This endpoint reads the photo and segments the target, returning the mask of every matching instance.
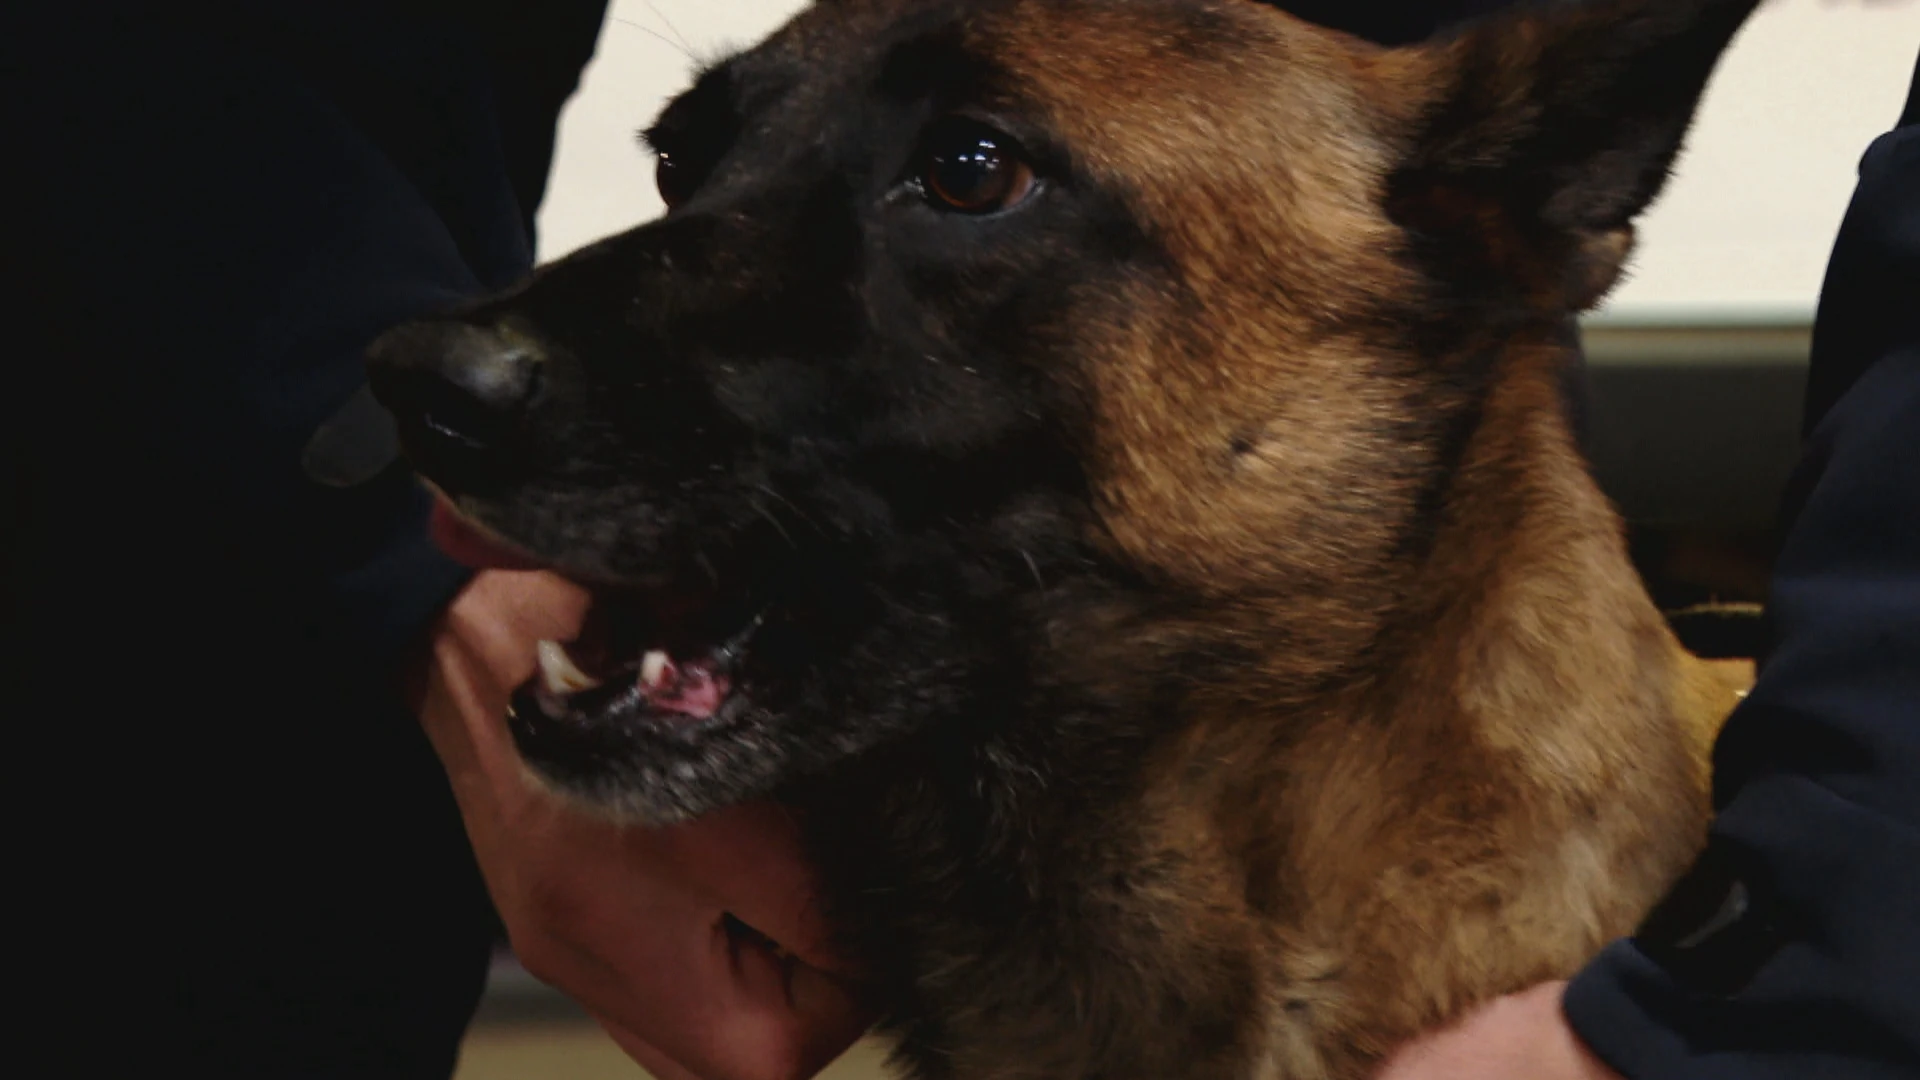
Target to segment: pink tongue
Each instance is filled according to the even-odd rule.
[[[652,708],[662,711],[679,713],[698,719],[710,718],[717,712],[729,691],[729,682],[726,677],[715,673],[704,663],[691,663],[683,665],[669,661],[655,684],[649,686],[643,681],[641,686]]]

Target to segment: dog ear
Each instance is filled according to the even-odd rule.
[[[1560,264],[1555,275],[1575,309],[1590,307],[1611,287],[1632,244],[1632,220],[1660,193],[1716,61],[1759,0],[1543,0],[1471,24],[1454,37],[1414,49],[1417,69],[1430,89],[1414,124],[1407,154],[1388,182],[1388,213],[1417,236],[1443,240],[1460,255],[1467,244],[1479,271],[1539,282],[1543,254]]]

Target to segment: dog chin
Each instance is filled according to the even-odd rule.
[[[696,725],[662,723],[646,718],[601,717],[588,720],[554,720],[541,713],[529,714],[522,700],[517,698],[507,724],[527,769],[542,788],[594,816],[624,824],[658,826],[684,822],[719,808],[768,796],[785,776],[788,756],[765,724],[767,717],[743,698],[735,698],[719,717]]]

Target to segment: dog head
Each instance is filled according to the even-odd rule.
[[[708,69],[649,129],[668,214],[544,268],[508,295],[388,334],[368,356],[376,391],[398,417],[408,454],[473,528],[594,588],[599,601],[582,640],[548,651],[546,672],[517,702],[513,731],[526,758],[557,785],[618,812],[663,821],[752,796],[894,739],[948,737],[975,748],[1037,730],[1151,731],[1155,711],[1248,657],[1262,656],[1269,701],[1339,679],[1390,624],[1442,516],[1454,463],[1515,335],[1555,333],[1607,290],[1627,253],[1632,219],[1657,192],[1713,64],[1752,0],[1601,0],[1500,17],[1420,48],[1375,49],[1248,0],[824,0],[761,45]]]

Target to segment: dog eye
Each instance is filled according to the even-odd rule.
[[[686,200],[697,189],[700,179],[697,173],[677,159],[675,155],[665,150],[658,150],[656,154],[656,186],[667,208],[672,209]]]
[[[950,127],[930,140],[920,181],[930,203],[939,208],[971,214],[984,214],[1007,209],[1027,199],[1037,184],[1032,167],[1024,161],[1010,138],[979,125],[967,124]]]

